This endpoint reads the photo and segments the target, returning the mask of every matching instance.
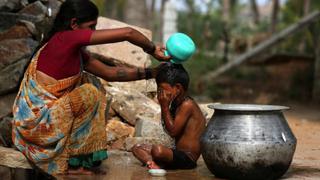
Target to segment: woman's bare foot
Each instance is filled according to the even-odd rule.
[[[148,168],[151,169],[160,169],[160,165],[159,167],[154,161],[149,161],[146,163]]]
[[[100,167],[95,167],[97,168],[91,168],[90,170],[95,174],[100,175],[104,175],[108,173],[106,171],[101,169]]]
[[[81,168],[75,169],[69,169],[67,173],[67,174],[74,175],[91,175],[95,174],[94,171],[89,170],[82,167]]]

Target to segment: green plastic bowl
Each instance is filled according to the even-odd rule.
[[[192,39],[187,35],[183,33],[176,33],[172,35],[171,35],[167,41],[166,44],[166,48],[165,55],[169,55],[172,57],[171,62],[179,64],[184,62],[188,60],[194,53],[196,49],[195,45]]]

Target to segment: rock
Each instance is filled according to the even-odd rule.
[[[115,87],[105,86],[106,91],[112,95],[113,96],[113,100],[111,106],[122,118],[126,120],[129,124],[134,125],[139,118],[139,117],[143,117],[151,119],[155,121],[160,121],[161,114],[160,113],[160,106],[155,102],[146,96],[139,92],[132,89],[130,90],[123,90],[119,88]]]
[[[28,5],[20,11],[19,10],[19,14],[33,15],[34,16],[40,19],[43,19],[46,15],[47,11],[47,7],[43,5],[40,1],[37,1]]]
[[[33,23],[26,21],[22,20],[18,22],[18,23],[7,30],[3,32],[0,32],[0,41],[4,40],[5,39],[13,39],[26,38],[30,38],[34,35],[36,35],[36,29]]]
[[[1,96],[0,97],[0,118],[5,116],[11,112],[12,112],[12,108],[15,98],[17,94],[18,93],[10,93],[12,94],[8,94]]]
[[[24,20],[19,20],[17,23],[17,25],[21,25],[25,26],[32,35],[37,35],[37,33],[38,33],[36,28],[34,24],[32,22]]]
[[[170,148],[174,147],[173,146],[171,141],[165,141],[162,139],[154,137],[128,137],[130,138],[126,138],[124,146],[126,151],[131,151],[132,147],[137,144],[144,144],[155,145],[160,144]]]
[[[141,48],[130,43],[126,41],[127,42],[123,42],[91,46],[87,47],[88,52],[92,54],[97,54],[106,58],[111,60],[115,64],[138,67],[147,67],[151,65],[151,61],[148,56],[148,54],[144,53]],[[108,29],[126,27],[131,27],[141,32],[150,39],[152,38],[152,34],[150,30],[145,29],[134,26],[129,25],[119,21],[113,20],[103,17],[99,17],[98,20],[97,29]]]
[[[110,120],[108,120],[106,128],[107,134],[107,141],[114,141],[118,139],[129,137],[133,137],[133,136],[135,129],[135,128],[131,126],[120,121],[120,119],[116,117],[115,117]]]
[[[1,147],[0,145],[0,165],[9,167],[14,168],[32,169],[32,167],[31,165],[23,154],[19,151],[12,148]]]
[[[30,39],[8,39],[0,41],[0,72],[3,72],[7,66],[17,62],[19,60],[23,58],[29,59],[31,54],[32,54],[38,44],[37,42]]]
[[[140,164],[140,162],[135,158],[131,152],[124,151],[118,150],[108,150],[108,156],[109,156],[108,160],[104,161],[103,162],[104,168],[105,166],[107,167],[111,165],[112,166],[120,166],[123,168],[132,167],[132,164]],[[115,179],[121,179],[118,175]]]
[[[174,143],[174,139],[169,136],[165,131],[164,127],[162,125],[161,121],[154,121],[154,120],[143,117],[139,117],[141,118],[136,122],[135,128],[135,132],[134,137],[142,137],[155,138],[159,139],[160,142],[165,143],[165,145],[171,147]]]
[[[0,12],[0,31],[3,31],[8,29],[13,26],[18,22],[21,20],[29,21],[35,24],[35,23],[39,22],[43,20],[42,18],[31,15],[25,14],[12,13],[4,12]]]
[[[212,116],[214,112],[214,109],[209,108],[208,105],[212,105],[212,103],[208,103],[206,104],[199,104],[199,106],[205,118],[207,123],[208,123]]]
[[[147,80],[142,80],[127,82],[108,82],[109,85],[115,87],[120,88],[118,89],[128,90],[133,89],[145,95],[147,95],[151,93],[156,93],[157,89],[157,87],[156,83],[154,79],[151,79]]]
[[[12,115],[7,115],[9,116],[2,117],[0,120],[0,144],[3,146],[7,147],[11,147],[13,146],[12,137],[11,132],[12,134],[12,124],[11,126],[12,120]]]
[[[107,118],[108,116],[107,120],[111,119],[116,116],[116,112],[111,108],[109,108],[108,114]]]
[[[28,4],[28,0],[1,0],[0,3],[0,11],[4,12],[8,12],[12,11],[17,10]]]
[[[115,117],[110,120],[108,120],[106,128],[107,134],[107,138],[108,144],[110,149],[124,149],[124,142],[127,137],[133,137],[134,131],[135,131],[134,127],[129,126],[129,125],[124,123],[120,121],[120,119]]]
[[[47,13],[49,17],[55,17],[57,14],[59,10],[62,3],[61,1],[57,0],[42,0],[41,2],[46,6],[48,7],[48,11]],[[49,11],[51,11],[51,15],[50,13]]]
[[[0,95],[3,95],[13,91],[16,90],[19,86],[20,81],[18,81],[22,78],[25,68],[26,65],[29,60],[29,58],[25,58],[20,60],[19,61],[9,65],[6,67],[0,70],[0,80],[1,84],[0,89]]]

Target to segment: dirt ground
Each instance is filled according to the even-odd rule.
[[[291,105],[291,109],[285,112],[286,119],[288,120],[290,126],[298,141],[296,150],[293,161],[288,171],[281,179],[290,180],[313,180],[320,179],[320,106],[295,105]],[[88,180],[92,179],[111,180],[124,180],[128,179],[135,180],[145,180],[149,179],[156,180],[176,180],[180,179],[187,180],[199,179],[203,180],[212,179],[219,179],[214,177],[206,167],[202,158],[199,159],[197,168],[193,170],[182,170],[168,171],[167,175],[163,177],[153,177],[149,175],[145,167],[142,167],[140,163],[133,157],[131,153],[116,151],[112,151],[108,160],[103,163],[101,168],[107,171],[107,174],[103,175],[85,176],[62,176],[58,178],[68,180],[79,179]]]

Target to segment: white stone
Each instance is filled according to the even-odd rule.
[[[141,48],[130,43],[126,41],[123,42],[113,43],[97,45],[93,46],[88,46],[87,49],[90,53],[97,54],[106,58],[116,64],[122,64],[127,66],[140,67],[148,67],[152,64],[148,54],[144,52]],[[130,25],[126,24],[122,22],[110,19],[103,17],[99,17],[98,22],[96,28],[97,30],[102,29],[110,29],[126,27],[131,27],[139,31],[143,34],[150,39],[152,38],[152,32],[149,30]]]
[[[141,117],[143,117],[151,119],[154,121],[160,121],[161,113],[160,106],[154,101],[143,94],[133,89],[126,89],[128,90],[121,89],[117,87],[104,86],[107,92],[112,95],[112,101],[111,106],[113,110],[114,110],[124,119],[131,125],[135,125],[136,121]]]

